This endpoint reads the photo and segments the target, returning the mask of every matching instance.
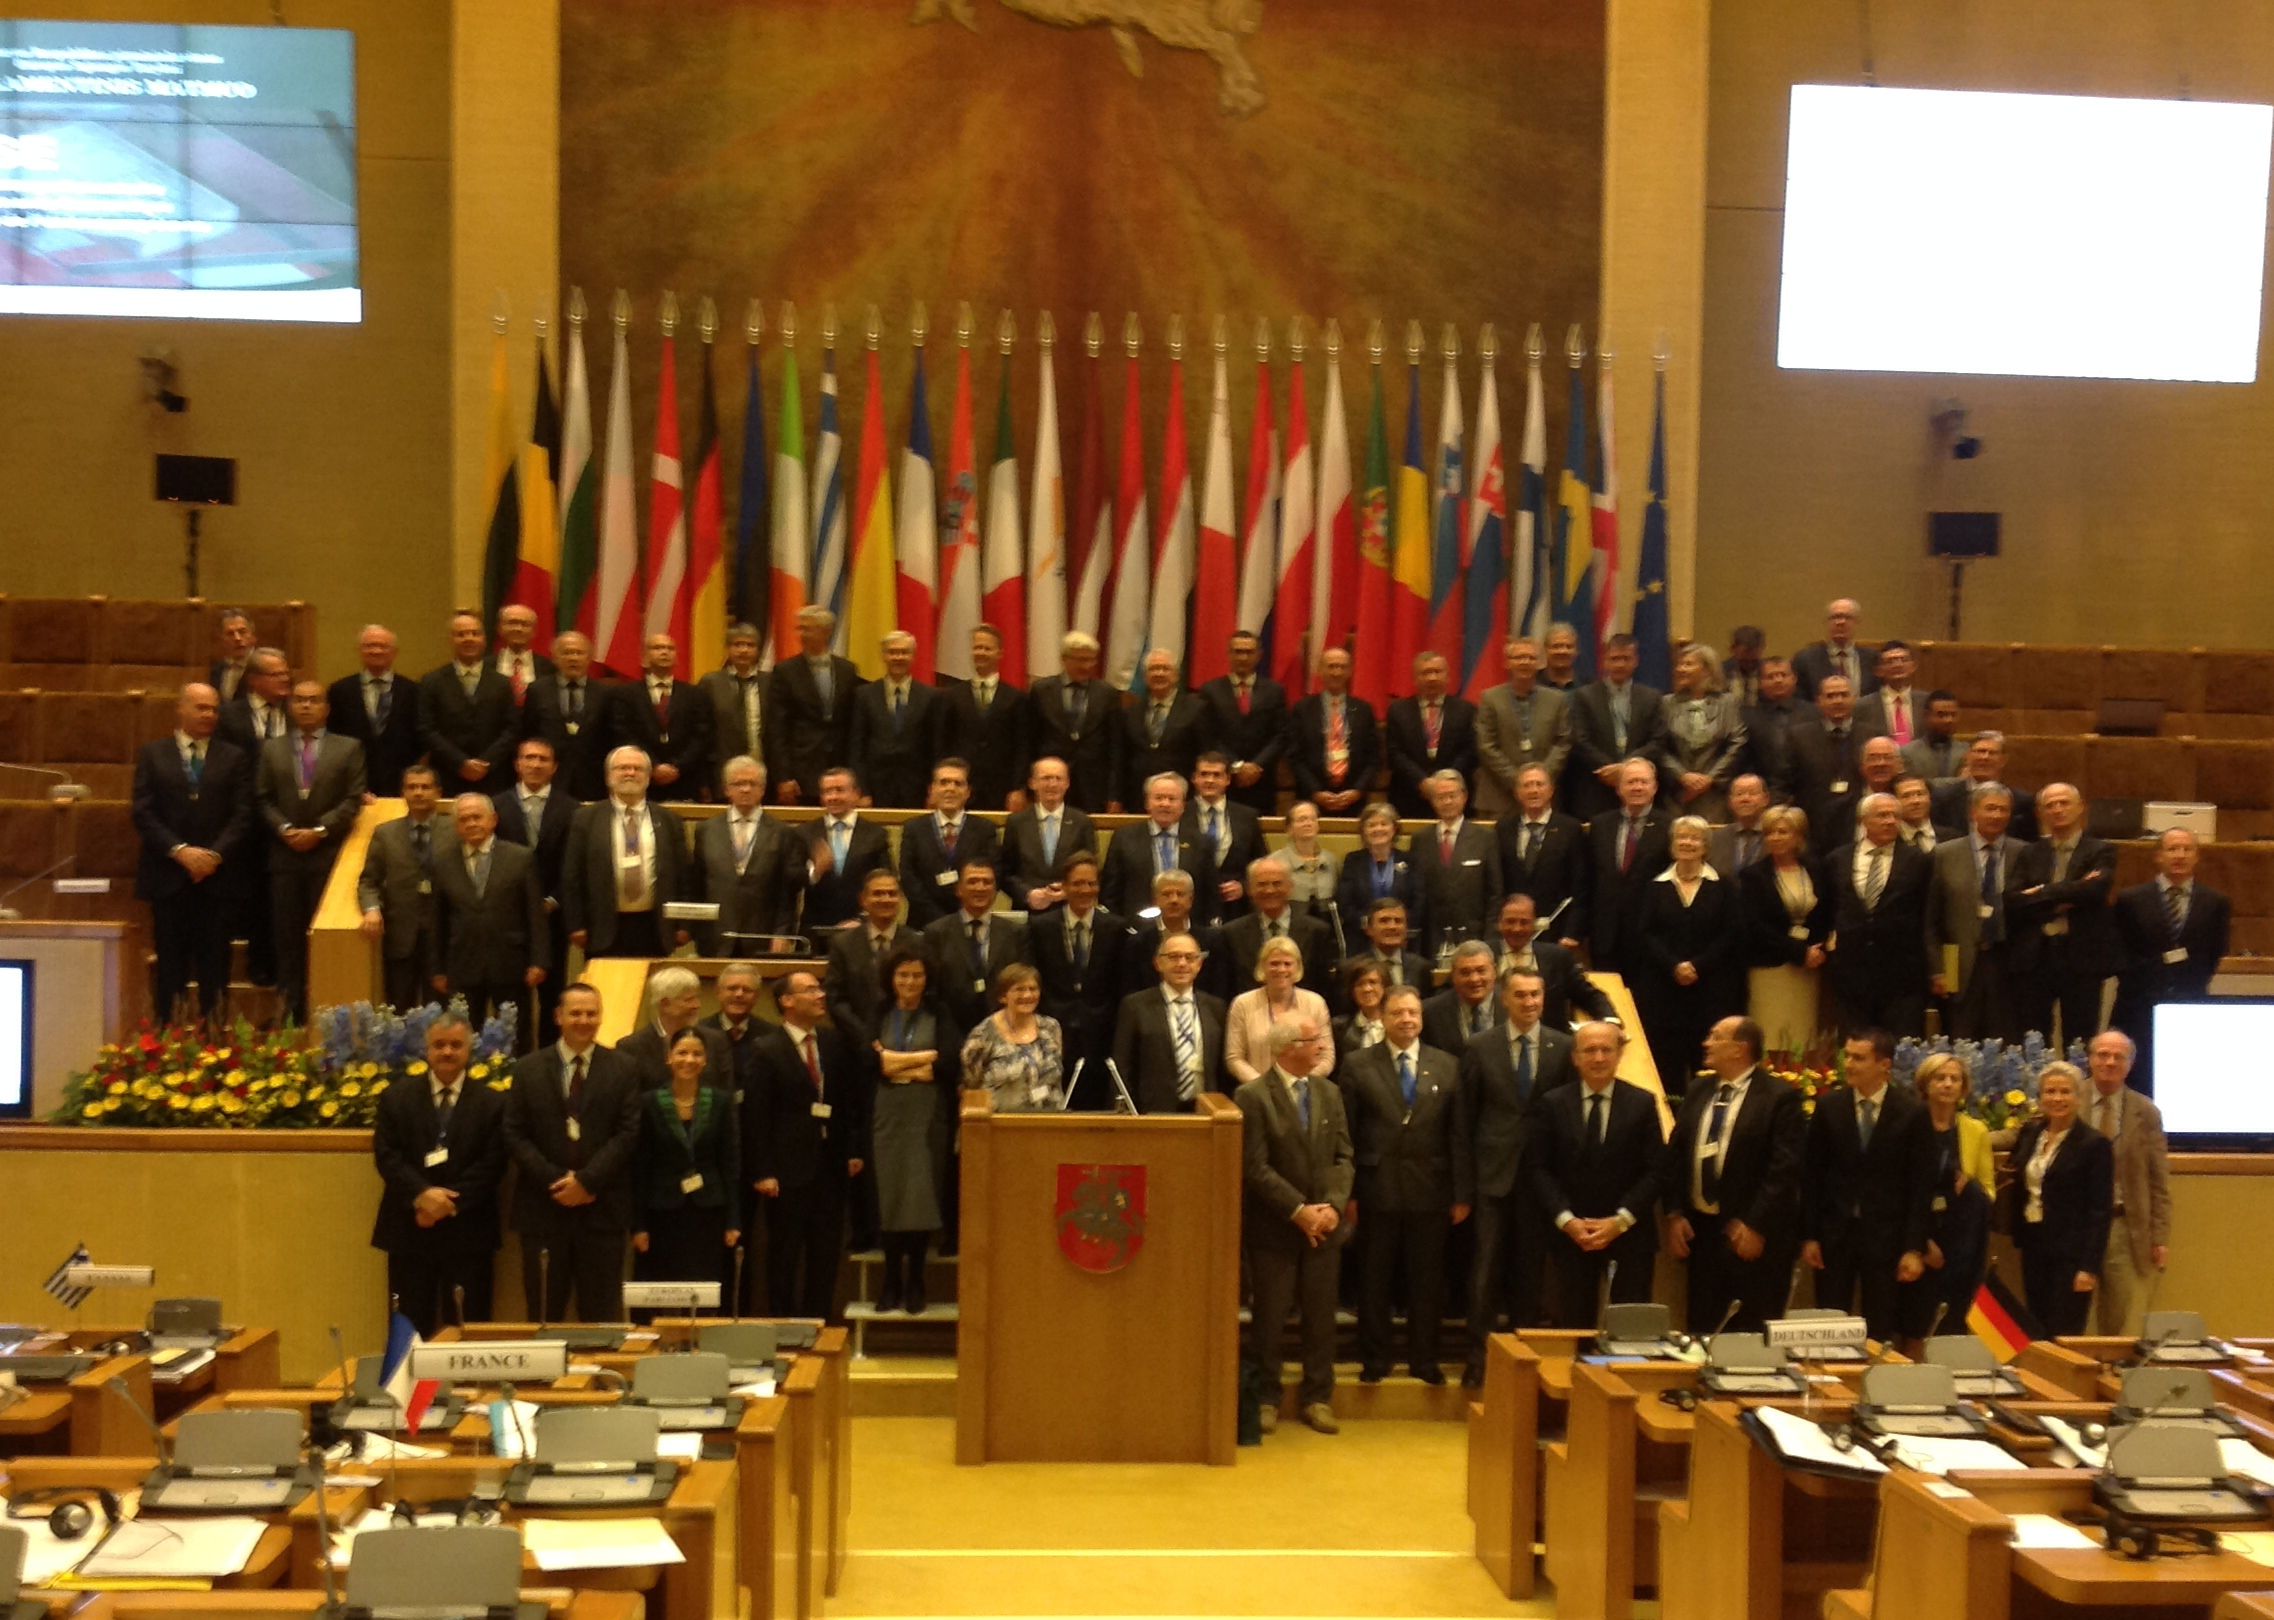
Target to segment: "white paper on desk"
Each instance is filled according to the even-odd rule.
[[[218,1579],[244,1570],[266,1526],[262,1519],[234,1516],[190,1518],[141,1518],[119,1525],[79,1567],[78,1575],[88,1578],[129,1579]]]
[[[490,1402],[487,1412],[490,1424],[493,1456],[519,1458],[528,1455],[528,1443],[532,1443],[539,1408],[535,1403],[517,1400],[512,1402],[510,1416],[506,1400]]]
[[[2025,1468],[2026,1464],[1993,1442],[1965,1437],[1904,1436],[1893,1439],[1889,1449],[1902,1465],[1920,1473],[1943,1475],[1955,1470],[2007,1470]]]
[[[659,1519],[648,1517],[617,1519],[547,1518],[531,1517],[521,1522],[525,1546],[540,1571],[551,1572],[580,1569],[634,1567],[683,1563],[684,1556]]]
[[[2229,1531],[2220,1533],[2219,1538],[2222,1549],[2264,1565],[2274,1566],[2274,1531]]]
[[[358,1461],[367,1462],[382,1462],[397,1459],[438,1459],[450,1455],[447,1447],[433,1447],[406,1442],[375,1431],[365,1431]]]
[[[87,1552],[90,1545],[84,1539],[62,1540],[51,1533],[46,1515],[34,1514],[8,1521],[25,1536],[21,1584],[26,1587],[41,1586],[70,1571]]]
[[[2249,1440],[2223,1436],[2219,1441],[2221,1461],[2231,1474],[2248,1478],[2265,1485],[2274,1486],[2274,1457],[2262,1452]]]
[[[2011,1545],[2020,1549],[2055,1550],[2094,1549],[2098,1544],[2077,1527],[2055,1516],[2044,1514],[2015,1514],[2011,1516],[2013,1526]]]
[[[1787,1462],[1823,1465],[1865,1474],[1886,1473],[1884,1463],[1860,1446],[1844,1452],[1835,1446],[1829,1434],[1809,1418],[1771,1407],[1760,1407],[1754,1411]]]
[[[773,1374],[769,1373],[753,1382],[731,1386],[729,1393],[749,1398],[768,1398],[776,1394],[776,1383]]]
[[[657,1444],[657,1459],[679,1459],[693,1462],[701,1459],[704,1436],[698,1431],[659,1433]]]
[[[2078,1427],[2064,1419],[2044,1414],[2040,1420],[2053,1438],[2076,1459],[2078,1466],[2097,1470],[2105,1467],[2106,1459],[2105,1447],[2091,1445],[2083,1437]]]

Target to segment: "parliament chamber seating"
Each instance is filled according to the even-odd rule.
[[[279,647],[296,670],[307,667],[315,655],[315,613],[306,602],[223,604],[202,599],[136,599],[103,597],[40,598],[0,596],[0,686],[48,690],[165,691],[170,695],[185,679],[204,675],[216,654],[220,612],[232,606],[252,617],[257,644]]]
[[[2053,734],[2091,731],[2106,700],[2155,700],[2165,707],[2159,733],[2170,738],[2274,740],[2274,651],[2134,648],[2111,646],[1918,641],[1913,644],[1919,666],[1916,681],[1921,690],[1945,689],[1959,697],[1963,730],[1994,728],[2012,733]]]

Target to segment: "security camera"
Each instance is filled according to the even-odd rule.
[[[189,399],[177,390],[178,373],[169,352],[161,349],[145,353],[140,360],[146,398],[172,415],[187,411]]]
[[[1961,401],[1953,398],[1935,401],[1930,410],[1930,425],[1938,440],[1945,446],[1950,459],[1964,461],[1976,459],[1982,453],[1983,443],[1980,438],[1967,432],[1968,410]]]
[[[1962,435],[1953,440],[1950,453],[1953,459],[1963,461],[1975,459],[1981,454],[1983,446],[1980,437],[1968,435]]]

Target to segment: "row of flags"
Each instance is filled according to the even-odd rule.
[[[1236,487],[1231,382],[1219,322],[1195,485],[1181,341],[1173,341],[1157,477],[1149,482],[1135,317],[1125,340],[1117,466],[1104,453],[1111,383],[1094,314],[1073,371],[1079,405],[1071,444],[1062,442],[1054,332],[1043,317],[1031,460],[1022,474],[1012,410],[1014,328],[1003,314],[993,430],[984,465],[967,320],[954,348],[943,460],[934,434],[927,345],[919,311],[906,433],[894,458],[873,313],[861,366],[860,435],[848,457],[834,324],[825,327],[816,431],[808,440],[792,310],[782,311],[778,416],[768,443],[766,349],[752,313],[736,509],[726,511],[709,300],[701,305],[699,411],[691,474],[680,450],[677,306],[667,294],[645,532],[639,530],[629,380],[628,299],[618,293],[603,437],[595,441],[580,297],[573,296],[558,404],[542,330],[530,434],[512,425],[509,341],[501,319],[495,342],[484,613],[518,603],[537,613],[540,641],[571,628],[591,636],[597,662],[621,677],[640,670],[644,637],[672,633],[682,679],[722,665],[729,623],[758,625],[766,663],[796,655],[798,612],[817,603],[837,615],[834,647],[872,678],[882,673],[881,639],[898,629],[915,637],[917,677],[970,676],[970,631],[986,622],[1003,632],[1003,675],[1019,684],[1059,672],[1061,635],[1078,628],[1100,639],[1106,679],[1131,685],[1147,650],[1167,649],[1194,687],[1225,672],[1235,629],[1261,635],[1265,670],[1300,695],[1327,648],[1351,650],[1356,693],[1378,705],[1409,690],[1413,661],[1426,650],[1448,658],[1452,687],[1474,697],[1502,679],[1502,641],[1565,622],[1579,629],[1581,679],[1593,677],[1597,646],[1623,623],[1641,640],[1643,680],[1669,685],[1663,364],[1656,379],[1654,439],[1635,593],[1623,603],[1612,367],[1599,355],[1591,433],[1583,345],[1570,334],[1566,455],[1550,486],[1542,349],[1532,333],[1513,488],[1502,440],[1496,346],[1485,329],[1469,430],[1453,330],[1445,330],[1437,432],[1424,453],[1420,324],[1409,328],[1401,455],[1392,469],[1383,345],[1373,336],[1364,462],[1354,463],[1337,333],[1329,324],[1315,440],[1300,325],[1275,369],[1270,329],[1259,325],[1244,485]]]

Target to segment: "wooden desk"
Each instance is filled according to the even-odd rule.
[[[2213,1609],[2213,1620],[2274,1620],[2274,1598],[2258,1594],[2237,1592],[2224,1595]]]
[[[1637,1588],[1656,1585],[1657,1553],[1656,1504],[1685,1492],[1689,1444],[1649,1440],[1638,1431],[1638,1406],[1674,1413],[1657,1398],[1661,1391],[1694,1383],[1695,1369],[1673,1364],[1639,1363],[1616,1367],[1567,1362],[1569,1395],[1564,1438],[1546,1445],[1541,1466],[1546,1571],[1555,1590],[1558,1620],[1628,1620]]]
[[[275,1327],[246,1327],[238,1330],[216,1347],[213,1361],[186,1380],[173,1384],[154,1382],[154,1391],[169,1408],[177,1409],[208,1393],[225,1393],[237,1389],[274,1387],[282,1382],[280,1337]],[[73,1348],[86,1348],[121,1339],[137,1340],[146,1330],[139,1327],[73,1327],[67,1337]]]
[[[1827,1598],[1824,1614],[1880,1620],[1989,1620],[2014,1614],[2049,1616],[2085,1609],[2128,1616],[2206,1616],[2235,1589],[2274,1590],[2274,1569],[2228,1552],[2144,1562],[2124,1560],[2103,1550],[2023,1550],[2011,1546],[2014,1513],[2068,1513],[2091,1506],[2091,1471],[2042,1469],[2023,1474],[1959,1473],[1946,1483],[1898,1471],[1880,1481],[1881,1542],[1872,1590],[1837,1591]],[[2274,1608],[2255,1608],[2235,1613],[2274,1613]]]
[[[261,1591],[188,1592],[52,1592],[44,1594],[54,1620],[169,1620],[314,1620],[326,1602],[322,1590],[280,1588]],[[644,1606],[639,1594],[631,1592],[582,1590],[550,1586],[523,1588],[522,1600],[545,1602],[550,1620],[642,1620]]]
[[[1535,1537],[1538,1526],[1540,1354],[1513,1334],[1495,1334],[1488,1338],[1483,1396],[1470,1427],[1470,1486],[1476,1555],[1503,1594],[1514,1599],[1531,1598],[1537,1585]]]
[[[159,1465],[155,1454],[21,1458],[10,1462],[0,1480],[0,1492],[12,1498],[19,1491],[61,1486],[100,1488],[122,1495],[135,1492]],[[297,1567],[294,1557],[302,1517],[312,1530],[317,1521],[313,1494],[296,1506],[277,1514],[258,1515],[269,1522],[244,1569],[215,1583],[218,1588],[230,1591],[275,1587],[288,1581]],[[336,1494],[333,1502],[349,1500]]]

